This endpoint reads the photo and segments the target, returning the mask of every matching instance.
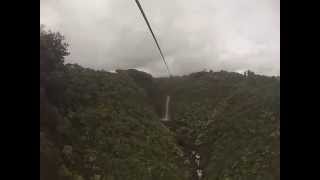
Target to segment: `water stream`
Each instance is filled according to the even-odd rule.
[[[166,104],[165,107],[166,105],[165,110],[165,117],[161,119],[163,120],[161,121],[169,121],[169,110],[170,96],[167,96],[166,100]]]

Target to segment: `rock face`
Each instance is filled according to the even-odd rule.
[[[196,175],[197,179],[201,179],[203,176],[203,170],[201,168],[200,161],[201,157],[199,153],[193,150],[192,149],[191,155],[191,159],[195,160],[194,161],[194,166],[193,166],[195,177]]]
[[[71,145],[65,145],[63,148],[62,153],[63,151],[63,155],[64,154],[67,156],[71,156],[72,154],[72,150],[73,150]]]
[[[203,174],[201,169],[197,169],[197,175],[199,180],[202,178]]]

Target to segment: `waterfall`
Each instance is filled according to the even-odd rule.
[[[195,166],[196,172],[196,174],[198,178],[198,180],[201,180],[203,175],[203,171],[200,167],[200,156],[201,158],[200,154],[193,150],[191,153],[192,153],[191,156],[193,159],[194,157],[196,168]]]
[[[165,116],[162,120],[163,121],[169,121],[169,110],[170,96],[167,96],[166,101]]]

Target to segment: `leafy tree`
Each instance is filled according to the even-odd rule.
[[[68,49],[68,45],[65,41],[65,39],[63,35],[62,35],[58,32],[53,32],[49,30],[46,30],[44,26],[42,24],[40,27],[40,73],[48,74],[49,73],[63,66],[65,56],[69,55]]]
[[[61,103],[62,99],[63,90],[63,78],[64,64],[65,56],[69,55],[68,49],[68,45],[65,41],[65,37],[58,32],[54,32],[45,29],[45,28],[42,24],[40,27],[40,89],[42,89],[50,100],[51,102],[56,104]]]

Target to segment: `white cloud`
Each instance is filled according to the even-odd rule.
[[[204,0],[200,1],[172,0],[140,0],[163,50],[173,74],[184,74],[205,69],[237,71],[247,69],[260,73],[269,75],[280,74],[280,12],[278,0]],[[71,54],[68,62],[75,62],[87,67],[109,70],[131,68],[139,68],[155,75],[166,75],[166,70],[145,23],[134,1],[127,0],[41,0],[41,15],[40,22],[52,29],[57,30],[64,34],[70,43]]]

